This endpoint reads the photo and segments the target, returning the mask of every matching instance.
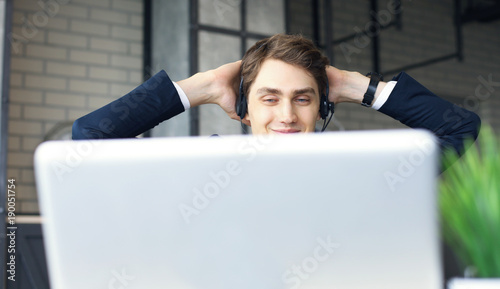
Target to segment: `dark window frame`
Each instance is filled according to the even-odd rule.
[[[189,74],[193,75],[199,71],[199,61],[198,57],[199,45],[199,33],[204,31],[217,34],[235,36],[240,38],[241,46],[240,54],[242,58],[247,49],[247,41],[249,38],[254,39],[263,39],[272,35],[251,32],[247,30],[247,0],[239,0],[240,6],[240,29],[235,29],[225,28],[207,24],[200,23],[199,18],[199,0],[190,0],[190,16],[189,23],[190,27],[189,50]],[[200,114],[198,106],[190,109],[190,136],[198,136],[200,133],[199,116]],[[285,31],[288,32],[288,0],[284,0],[285,18]],[[246,129],[242,129],[242,133],[245,133]],[[219,1],[228,1],[226,0],[216,0]]]

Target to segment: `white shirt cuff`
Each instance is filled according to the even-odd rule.
[[[189,109],[190,107],[190,103],[188,98],[187,97],[187,96],[180,86],[175,82],[172,82],[177,91],[178,94],[183,105],[185,110]]]
[[[386,83],[386,85],[377,98],[375,102],[372,106],[373,109],[378,110],[383,106],[389,97],[394,88],[397,83],[397,81],[390,81]]]

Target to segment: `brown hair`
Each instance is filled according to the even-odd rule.
[[[293,35],[278,34],[261,40],[256,43],[247,51],[242,59],[241,74],[243,78],[243,91],[247,97],[248,93],[250,87],[256,78],[264,61],[268,59],[277,59],[289,64],[304,68],[317,82],[320,95],[326,88],[327,78],[325,69],[329,62],[328,58],[322,55],[321,51],[309,40],[300,35]]]

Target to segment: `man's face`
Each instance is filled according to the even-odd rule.
[[[256,134],[314,132],[316,120],[319,120],[319,97],[318,86],[314,78],[308,74],[306,70],[286,63],[282,61],[273,59],[269,59],[264,61],[256,78],[249,90],[248,101],[248,113],[246,117],[251,122],[252,133]]]

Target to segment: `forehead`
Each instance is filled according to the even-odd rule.
[[[285,91],[301,89],[309,87],[313,88],[316,94],[318,94],[318,86],[316,81],[308,71],[303,68],[283,62],[284,61],[273,59],[268,59],[263,62],[254,82],[250,88],[250,94],[254,93],[260,88],[265,87],[281,89]]]

